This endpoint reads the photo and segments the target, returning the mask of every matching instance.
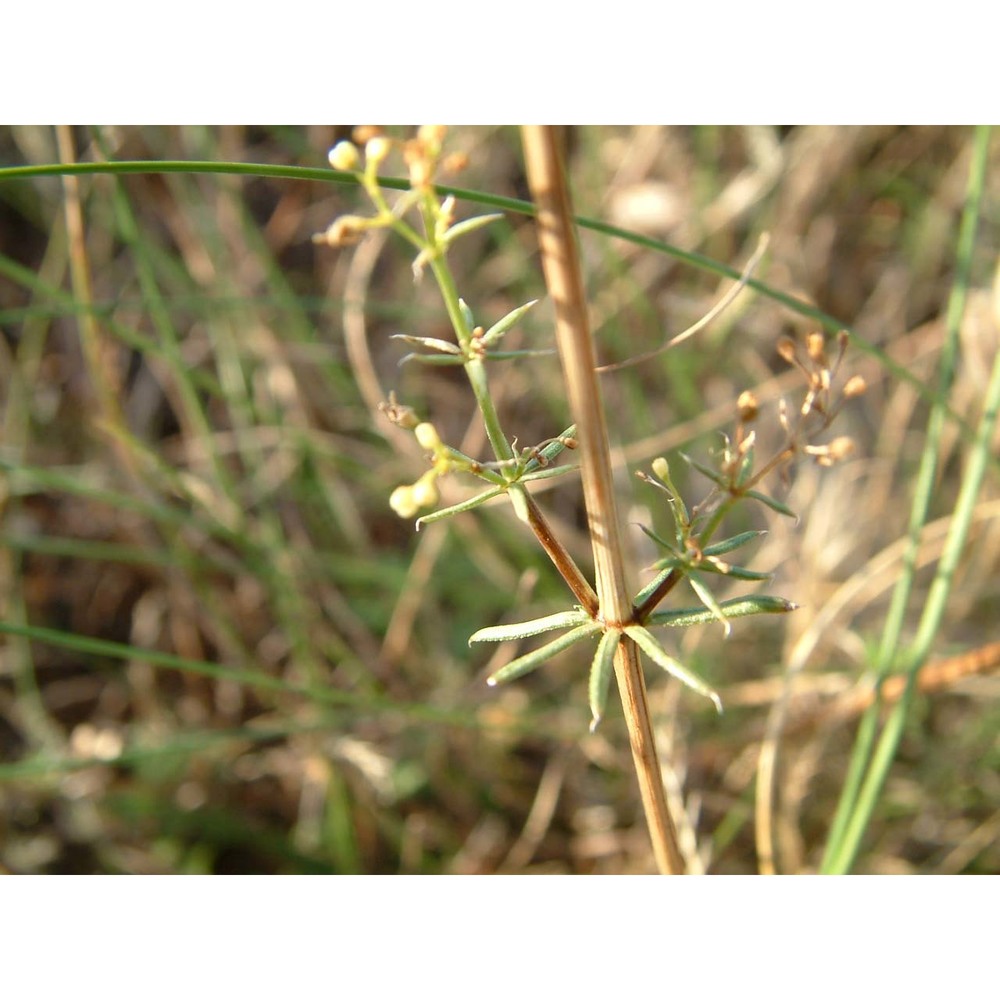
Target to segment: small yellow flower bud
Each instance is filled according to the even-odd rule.
[[[428,507],[436,505],[441,497],[435,480],[437,473],[432,470],[420,478],[412,487],[412,494],[414,502],[420,507]]]
[[[661,456],[655,459],[652,463],[652,470],[657,477],[666,483],[669,482],[669,465],[666,458]]]
[[[447,132],[447,126],[441,125],[423,125],[418,128],[417,138],[423,144],[432,147],[439,147],[443,141]]]
[[[389,154],[391,148],[391,144],[389,140],[381,136],[377,136],[368,141],[365,146],[365,156],[368,164],[376,166],[384,160]]]
[[[443,446],[439,435],[433,423],[425,422],[418,425],[414,431],[418,443],[427,451],[436,451]]]
[[[333,169],[344,171],[356,171],[360,163],[360,157],[357,147],[349,141],[340,141],[329,151],[328,158],[330,164]]]
[[[415,515],[420,507],[415,498],[413,486],[398,486],[392,493],[389,500],[390,506],[399,517],[409,518]]]

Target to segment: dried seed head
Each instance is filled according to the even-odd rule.
[[[737,407],[739,412],[739,416],[742,423],[749,423],[756,419],[759,409],[759,405],[756,395],[751,391],[747,390],[741,393],[737,401]]]
[[[336,219],[324,233],[314,235],[313,243],[324,243],[332,247],[340,247],[356,244],[370,225],[370,220],[363,217],[351,215],[345,215]]]
[[[807,352],[811,360],[818,364],[827,365],[825,353],[825,341],[822,333],[814,332],[807,336]]]
[[[854,440],[847,436],[840,436],[830,443],[829,448],[829,453],[832,460],[836,462],[841,460],[852,454],[855,448]]]
[[[460,173],[468,167],[469,162],[469,158],[467,154],[463,152],[456,152],[450,154],[444,158],[442,165],[444,172],[451,174],[455,174]]]
[[[789,338],[782,338],[778,343],[776,348],[779,356],[789,364],[795,364],[797,361],[797,351],[795,342]]]
[[[355,127],[352,131],[352,137],[354,142],[359,146],[365,146],[370,140],[383,134],[381,127],[372,125],[361,125]]]
[[[853,398],[861,396],[866,392],[867,386],[865,379],[861,375],[856,375],[851,377],[845,385],[843,391],[844,398]]]
[[[398,403],[394,392],[390,392],[389,402],[379,402],[378,408],[392,423],[405,429],[415,429],[420,422],[412,407]]]

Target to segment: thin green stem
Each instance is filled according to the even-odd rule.
[[[870,821],[902,735],[917,672],[941,623],[956,564],[966,539],[978,491],[989,460],[989,447],[1000,399],[1000,357],[994,367],[984,409],[952,519],[948,539],[922,615],[915,644],[907,657],[908,684],[876,744],[880,700],[877,696],[862,721],[822,864],[823,872],[842,873],[852,868],[864,833]],[[944,403],[955,372],[959,346],[959,330],[964,310],[988,161],[989,129],[983,126],[976,130],[972,164],[957,248],[956,275],[949,302],[936,403],[930,416],[911,512],[908,546],[901,575],[894,592],[875,663],[876,683],[880,685],[896,658],[915,574],[921,532],[927,518],[935,484],[941,437],[947,417]]]

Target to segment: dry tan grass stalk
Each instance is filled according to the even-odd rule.
[[[522,133],[529,183],[537,209],[539,242],[547,285],[555,306],[557,339],[571,410],[577,428],[582,479],[595,562],[597,588],[602,618],[609,624],[624,625],[631,620],[632,610],[626,582],[603,403],[596,375],[596,354],[591,336],[568,191],[556,130],[553,126],[523,126]],[[625,638],[617,649],[615,667],[646,817],[659,871],[677,875],[685,871],[674,822],[665,797],[639,656],[634,643]]]

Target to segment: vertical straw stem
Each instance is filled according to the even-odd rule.
[[[555,306],[557,339],[572,416],[576,423],[583,487],[594,555],[600,614],[606,624],[621,627],[631,622],[632,610],[626,582],[603,402],[595,370],[596,355],[590,330],[569,196],[556,128],[552,126],[523,126],[522,135],[529,184],[536,207],[540,249],[547,286]],[[683,874],[685,867],[677,839],[676,828],[666,800],[638,651],[631,639],[623,639],[617,650],[615,668],[645,813],[658,868],[664,874]]]

